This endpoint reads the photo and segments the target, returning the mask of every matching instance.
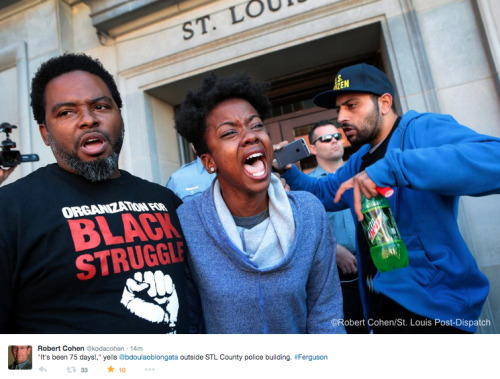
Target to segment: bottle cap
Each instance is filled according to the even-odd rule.
[[[376,191],[381,195],[387,198],[392,196],[394,194],[394,190],[392,188],[388,187],[376,187]]]

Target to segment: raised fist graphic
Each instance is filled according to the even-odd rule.
[[[179,308],[179,302],[175,286],[170,276],[158,270],[153,273],[152,271],[140,272],[136,272],[133,278],[127,279],[122,296],[121,303],[134,314],[146,320],[156,323],[167,323],[171,328],[176,326]]]

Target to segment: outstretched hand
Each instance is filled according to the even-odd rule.
[[[361,203],[361,193],[363,193],[367,199],[378,196],[378,193],[376,189],[377,185],[371,180],[366,171],[362,171],[350,179],[342,183],[337,191],[334,199],[335,203],[339,202],[341,197],[345,191],[352,188],[353,190],[354,209],[359,222],[363,220],[362,208]]]

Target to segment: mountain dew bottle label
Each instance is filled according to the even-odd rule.
[[[379,271],[386,272],[394,269],[406,267],[408,264],[408,256],[406,247],[401,238],[387,199],[381,195],[367,200],[362,194],[362,212],[364,217],[361,223],[366,235],[370,248],[370,254],[375,265]]]

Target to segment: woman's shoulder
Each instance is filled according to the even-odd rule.
[[[309,192],[301,191],[289,191],[288,195],[292,208],[297,229],[297,236],[302,236],[298,238],[303,241],[309,241],[308,243],[321,239],[324,233],[322,232],[328,223],[327,215],[323,205],[318,198]]]
[[[320,200],[316,196],[309,192],[303,191],[288,191],[287,194],[291,202],[296,205],[298,209],[302,212],[311,213],[315,213],[319,210],[325,211],[323,206]]]
[[[312,193],[305,191],[294,191],[292,190],[287,192],[288,197],[295,200],[295,201],[302,202],[309,202],[321,204],[320,200],[314,195]]]
[[[180,216],[182,214],[188,214],[193,213],[193,212],[196,208],[196,202],[197,200],[200,196],[193,198],[188,201],[182,203],[177,210],[177,212],[179,215]]]
[[[211,195],[210,190],[211,186],[205,190],[198,195],[192,198],[185,202],[179,207],[177,211],[180,218],[185,219],[190,219],[197,218],[198,212],[204,212],[200,209],[203,207],[203,204],[207,205],[211,200]],[[204,207],[205,213],[209,207]]]

